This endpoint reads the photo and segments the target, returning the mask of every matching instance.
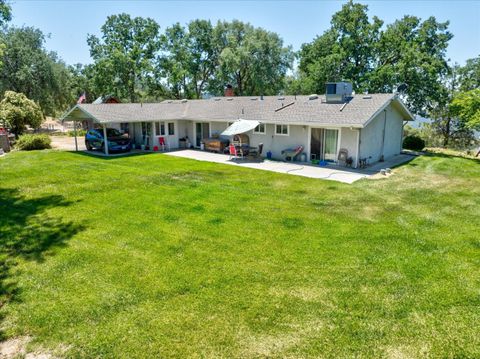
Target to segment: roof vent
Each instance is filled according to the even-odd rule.
[[[370,95],[365,95],[361,98],[366,99],[372,99],[372,96]]]
[[[233,99],[234,98],[230,97],[225,100],[229,101],[233,101]]]
[[[214,98],[214,101],[219,101],[222,99],[220,98]]]
[[[186,99],[183,99],[182,98],[181,103],[185,103],[189,100]]]
[[[255,101],[259,99],[255,97],[256,98],[250,98],[250,100]]]
[[[325,95],[327,103],[344,103],[350,100],[352,95],[353,88],[351,83],[347,82],[333,82],[331,83],[326,83],[326,90]]]
[[[318,99],[318,95],[316,94],[312,94],[309,96],[309,100],[314,100]]]
[[[285,100],[285,97],[279,97],[278,100]]]

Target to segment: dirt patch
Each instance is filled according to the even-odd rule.
[[[279,333],[260,334],[252,335],[252,333],[243,333],[242,338],[239,342],[242,344],[242,348],[240,357],[288,357],[287,352],[296,347],[306,340],[315,335],[324,328],[323,322],[319,320],[310,320],[305,323],[299,324],[291,324],[290,329],[285,332]]]
[[[31,359],[55,359],[50,353],[46,352],[39,351],[31,352],[27,352],[26,348],[28,344],[31,340],[31,337],[25,336],[13,338],[0,343],[0,359],[14,359],[18,358]]]
[[[3,359],[13,358],[26,355],[25,345],[32,339],[26,336],[25,337],[21,337],[10,339],[0,343],[0,358]]]

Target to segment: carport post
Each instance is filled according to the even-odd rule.
[[[76,125],[76,121],[73,121],[74,126],[74,130],[75,144],[75,151],[79,152],[78,151],[77,135]]]
[[[107,129],[105,124],[103,124],[104,143],[104,145],[105,155],[109,156],[108,147],[108,142],[107,133]]]

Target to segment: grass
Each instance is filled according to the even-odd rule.
[[[437,154],[420,157],[397,169],[394,175],[384,180],[362,180],[351,185],[176,158],[158,154],[107,159],[65,152],[37,151],[28,153],[16,152],[0,158],[0,261],[2,272],[0,282],[1,337],[31,336],[30,350],[42,349],[66,357],[146,358],[157,357],[235,357],[239,358],[274,357],[387,357],[480,357],[480,284],[480,161]]]

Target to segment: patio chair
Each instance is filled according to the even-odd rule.
[[[348,150],[344,148],[342,148],[339,150],[338,157],[338,161],[340,165],[347,165],[348,154]]]
[[[243,153],[240,146],[240,148],[237,148],[232,142],[229,146],[229,159],[242,157],[243,159]]]
[[[288,149],[286,149],[281,152],[284,157],[285,160],[293,162],[297,156],[301,153],[302,153],[303,149],[304,149],[302,145],[301,145],[294,148]]]
[[[165,137],[161,136],[158,137],[159,142],[159,146],[163,152],[164,151],[169,147],[166,140],[165,141]]]
[[[251,150],[249,153],[250,156],[254,158],[260,158],[262,154],[263,150],[264,143],[260,143],[257,150]]]

